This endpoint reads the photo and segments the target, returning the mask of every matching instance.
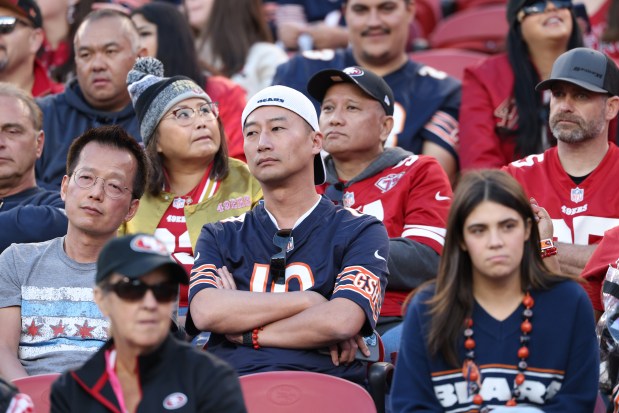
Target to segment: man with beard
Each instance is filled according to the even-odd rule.
[[[9,82],[14,84],[36,97],[63,92],[63,85],[54,82],[50,79],[44,66],[36,57],[44,41],[44,33],[42,27],[42,16],[35,0],[0,0],[0,81]]]
[[[394,127],[386,142],[386,147],[398,146],[415,154],[431,155],[437,159],[454,183],[457,170],[458,120],[461,92],[460,83],[443,72],[410,60],[406,52],[410,24],[414,17],[415,5],[414,0],[347,0],[342,3],[351,47],[337,50],[312,50],[296,56],[278,67],[272,84],[289,86],[311,97],[306,90],[307,80],[322,69],[342,69],[353,66],[360,66],[371,71],[384,78],[394,94]],[[319,103],[314,99],[315,107],[319,110]]]
[[[615,144],[608,141],[608,123],[618,115],[619,107],[619,70],[614,62],[602,53],[586,48],[575,48],[561,55],[554,63],[550,78],[538,84],[536,90],[549,90],[551,94],[549,125],[558,145],[546,151],[511,163],[504,168],[519,181],[529,196],[546,208],[553,222],[557,250],[551,245],[554,240],[546,240],[542,248],[550,247],[554,251],[558,251],[561,272],[577,276],[583,269],[605,231],[619,224],[619,205],[615,200],[619,175],[619,150]]]

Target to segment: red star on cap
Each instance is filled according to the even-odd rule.
[[[43,327],[43,324],[39,325],[36,325],[34,319],[32,319],[31,325],[27,327],[26,331],[28,335],[29,335],[33,338],[36,336],[40,336],[41,334],[39,330],[39,329]]]
[[[95,327],[89,327],[88,324],[88,320],[84,320],[84,325],[81,326],[77,324],[74,324],[75,326],[78,330],[75,336],[82,336],[80,337],[84,339],[87,338],[94,338],[92,334],[91,334]]]
[[[64,334],[65,336],[66,334],[65,328],[66,326],[62,324],[62,320],[60,320],[58,324],[54,326],[53,325],[49,326],[51,327],[53,331],[54,337],[57,337]]]

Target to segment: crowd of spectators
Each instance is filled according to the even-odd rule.
[[[597,399],[619,398],[606,388],[599,395],[598,376],[608,373],[598,354],[594,325],[603,332],[619,314],[603,316],[606,270],[619,264],[619,208],[615,205],[619,99],[619,0],[521,0],[489,0],[485,3],[505,7],[505,48],[458,73],[415,61],[409,53],[432,42],[426,10],[436,10],[438,24],[463,10],[465,2],[435,0],[0,0],[0,379],[9,380],[50,372],[64,373],[53,389],[52,412],[80,411],[108,406],[131,412],[166,403],[185,403],[190,411],[245,411],[237,375],[276,370],[305,370],[338,376],[365,386],[377,338],[396,371],[388,411],[480,411],[518,404],[550,412],[591,411]],[[182,379],[183,363],[189,364],[193,380]],[[197,382],[222,391],[198,392]]]

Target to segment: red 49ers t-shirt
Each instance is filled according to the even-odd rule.
[[[199,184],[190,192],[182,196],[175,197],[163,216],[154,234],[165,244],[172,256],[178,263],[184,267],[189,277],[194,261],[192,247],[186,223],[185,210],[185,206],[198,203],[213,196],[219,187],[219,181],[213,181],[209,177],[212,165],[207,170]],[[179,300],[179,308],[186,308],[188,305],[188,286],[181,285]],[[169,192],[169,185],[166,180],[164,191]]]

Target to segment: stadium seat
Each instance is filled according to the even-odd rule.
[[[61,375],[57,373],[48,373],[50,374],[35,375],[12,380],[13,385],[17,387],[20,392],[29,395],[33,402],[35,409],[34,413],[50,413],[50,396],[52,383]]]
[[[369,368],[368,377],[369,389],[378,413],[385,413],[386,409],[385,401],[386,399],[386,395],[390,389],[393,375],[394,365],[390,363],[381,361],[372,364]]]
[[[431,49],[428,50],[409,53],[409,57],[414,61],[422,63],[446,73],[460,80],[462,80],[465,67],[474,65],[484,60],[490,55],[483,53],[468,50],[458,49]]]
[[[508,2],[505,0],[456,0],[455,3],[456,11],[460,11],[473,8],[484,7],[491,5],[495,5],[500,4],[504,5]]]
[[[240,383],[248,413],[339,413],[344,412],[367,413],[376,413],[377,411],[372,398],[366,390],[359,385],[341,378],[320,373],[299,371],[275,371],[252,374],[240,377]]]
[[[506,5],[492,5],[484,7],[469,9],[453,14],[439,22],[439,23],[429,37],[430,48],[458,48],[491,54],[505,51],[505,43],[508,26],[506,18]]]

